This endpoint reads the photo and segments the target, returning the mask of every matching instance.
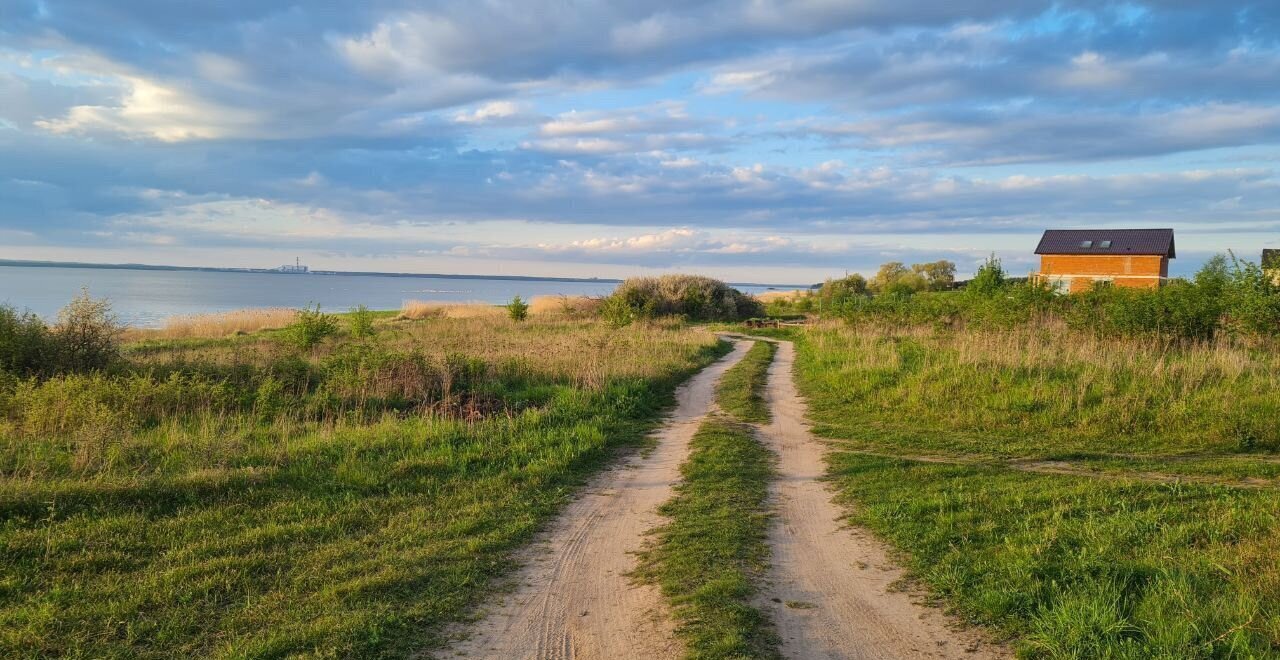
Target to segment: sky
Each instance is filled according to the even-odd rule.
[[[963,275],[994,253],[1017,275],[1035,268],[1034,247],[1043,228],[1173,227],[1178,238],[1173,274],[1192,273],[1206,257],[1229,250],[1255,262],[1262,248],[1280,246],[1280,2],[1255,0],[1109,2],[1012,0],[389,0],[302,2],[266,0],[0,0],[0,258],[271,268],[298,258],[317,269],[600,277],[679,271],[753,282],[808,283],[897,261],[953,260]]]

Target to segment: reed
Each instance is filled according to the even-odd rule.
[[[557,296],[535,296],[529,302],[531,314],[546,315],[557,315],[574,318],[584,318],[596,316],[603,302],[603,298],[584,296],[573,296],[559,295]]]
[[[398,318],[402,320],[419,320],[436,318],[457,319],[484,318],[500,318],[505,316],[506,312],[502,307],[481,302],[452,303],[448,302],[413,300],[408,300],[403,303]]]
[[[164,340],[198,338],[218,338],[286,327],[297,318],[297,310],[286,308],[250,308],[218,313],[175,316],[166,320],[161,327],[156,329],[130,328],[125,332],[124,341],[139,341],[151,339]]]

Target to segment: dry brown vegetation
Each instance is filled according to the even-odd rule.
[[[556,296],[536,296],[529,301],[530,314],[556,314],[564,316],[581,318],[595,315],[603,303],[603,298],[584,296],[573,296],[560,295]]]
[[[781,301],[793,302],[810,294],[804,290],[796,289],[794,290],[782,290],[770,291],[754,294],[754,297],[761,302],[766,304]]]
[[[251,308],[226,312],[177,316],[167,319],[161,328],[129,328],[124,335],[124,341],[155,339],[218,338],[286,327],[296,319],[297,311],[289,308]]]
[[[418,320],[436,318],[460,319],[479,318],[500,318],[506,316],[507,312],[503,307],[481,302],[467,302],[461,303],[415,300],[408,300],[403,303],[400,314],[398,318],[404,320]]]

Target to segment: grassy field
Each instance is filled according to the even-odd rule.
[[[691,441],[690,456],[681,469],[683,481],[676,489],[676,496],[659,510],[670,521],[657,530],[655,545],[642,557],[640,576],[659,584],[679,623],[677,631],[686,644],[687,659],[754,658],[779,658],[778,641],[767,616],[751,604],[758,578],[767,569],[768,485],[773,476],[773,455],[757,441],[751,421],[767,421],[768,413],[761,396],[774,345],[758,341],[743,359],[723,376],[717,392],[717,402],[729,415],[718,415],[706,420]]]
[[[0,657],[383,657],[432,645],[440,624],[457,619],[484,596],[492,577],[511,568],[510,557],[616,449],[640,444],[681,379],[725,352],[727,345],[672,321],[613,328],[594,322],[545,318],[517,324],[504,318],[393,320],[383,317],[371,338],[357,339],[342,332],[305,351],[284,342],[282,330],[210,339],[154,339],[126,346],[122,363],[105,373],[0,382]]]
[[[1009,636],[1024,656],[1061,658],[1225,658],[1280,657],[1280,567],[1274,560],[1280,541],[1280,496],[1273,484],[1241,483],[1242,478],[1274,478],[1280,437],[1280,358],[1275,353],[1227,344],[1175,344],[1099,338],[1031,327],[1008,330],[965,330],[820,323],[803,330],[780,332],[798,343],[797,375],[818,434],[833,441],[829,471],[853,518],[889,541],[920,580],[965,618]],[[1046,461],[1082,474],[1041,474]]]

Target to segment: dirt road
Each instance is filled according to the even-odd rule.
[[[750,344],[740,341],[732,353],[688,380],[677,392],[678,406],[656,435],[658,445],[649,453],[634,456],[593,480],[585,494],[568,507],[530,550],[530,560],[517,577],[515,592],[468,631],[469,635],[439,657],[566,660],[639,658],[657,660],[680,657],[683,652],[657,586],[636,586],[626,575],[635,568],[635,553],[643,547],[647,532],[662,523],[656,509],[672,497],[692,434],[714,405],[714,386],[723,372],[742,358]]]
[[[956,630],[940,610],[920,604],[909,594],[890,588],[902,574],[887,557],[884,546],[864,531],[849,528],[841,522],[842,510],[832,502],[832,493],[820,479],[824,475],[823,446],[809,434],[803,402],[793,383],[794,346],[782,341],[769,373],[768,398],[774,420],[761,429],[761,436],[779,456],[778,477],[771,488],[778,514],[769,539],[772,555],[770,576],[759,604],[771,612],[782,639],[784,655],[789,658],[893,659],[936,658],[1007,658],[1002,649],[984,643],[976,632]]]

